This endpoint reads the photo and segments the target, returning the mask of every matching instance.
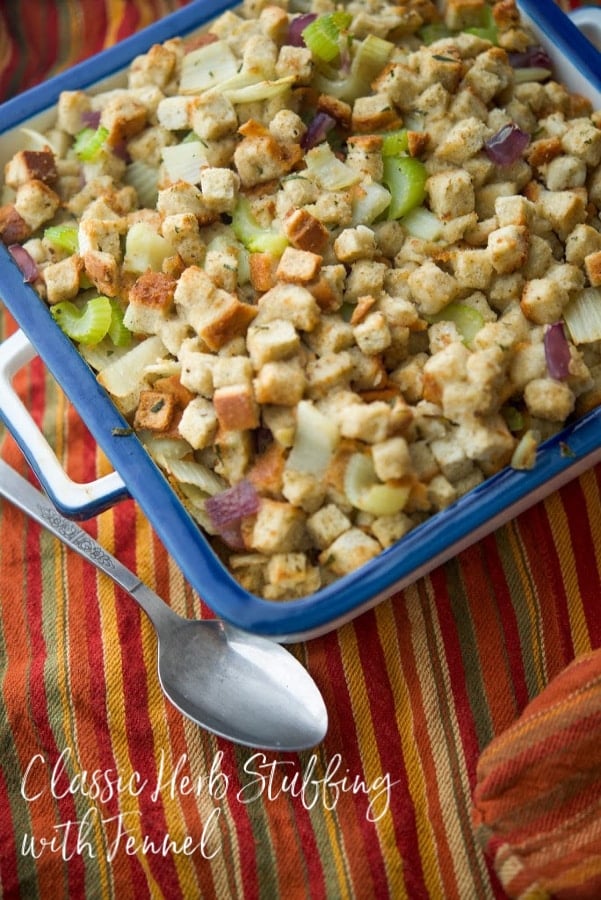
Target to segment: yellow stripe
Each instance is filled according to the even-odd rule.
[[[535,585],[530,575],[529,560],[521,536],[518,523],[512,521],[505,529],[512,552],[511,561],[513,568],[513,573],[518,575],[522,594],[525,600],[528,612],[529,647],[530,651],[529,658],[532,663],[536,683],[533,687],[539,693],[548,682],[546,659],[538,630],[538,624],[540,620],[540,607]],[[528,561],[528,566],[524,564]]]
[[[557,554],[566,593],[569,600],[567,604],[574,647],[576,655],[589,652],[591,648],[590,639],[579,586],[570,530],[564,506],[558,493],[554,493],[544,502]]]
[[[344,639],[339,635],[338,641],[340,648],[342,661],[348,685],[354,720],[357,724],[357,734],[359,741],[359,750],[367,784],[372,784],[382,776],[382,764],[376,741],[367,688],[358,647],[356,628],[353,622],[344,628]],[[389,834],[391,827],[391,816],[387,814],[379,819],[375,823],[382,852],[382,857],[387,873],[388,884],[395,885],[396,896],[399,900],[408,896],[403,875],[403,861],[395,842]],[[399,879],[398,873],[401,873],[402,884],[395,884]]]
[[[437,850],[428,810],[427,787],[423,775],[415,734],[411,696],[408,687],[408,681],[403,675],[402,660],[398,643],[397,629],[390,603],[382,603],[376,609],[378,629],[390,683],[394,692],[397,730],[400,737],[408,781],[409,790],[416,812],[418,822],[417,837],[425,882],[429,896],[442,896],[444,888],[437,856]],[[409,593],[414,591],[410,588],[405,594],[402,602],[410,602]],[[424,825],[419,827],[420,820]]]
[[[426,579],[425,583],[427,592],[437,654],[444,684],[444,693],[448,700],[448,718],[453,732],[453,744],[457,749],[461,796],[457,796],[448,752],[435,677],[431,664],[418,665],[418,673],[434,766],[437,773],[437,785],[443,823],[455,875],[458,890],[463,890],[468,883],[475,889],[476,873],[470,870],[465,844],[465,829],[460,820],[459,809],[463,807],[466,818],[471,807],[471,790],[464,756],[461,751],[462,747],[450,677],[446,660],[445,650],[430,579]],[[418,661],[430,660],[432,652],[429,642],[421,604],[414,602],[408,604],[409,617],[412,624],[411,631],[414,654]],[[473,841],[473,855],[477,859],[481,883],[487,881],[486,866],[482,849]]]
[[[54,574],[53,600],[56,606],[56,617],[57,625],[55,632],[56,677],[61,707],[61,722],[67,746],[74,750],[70,760],[75,774],[82,774],[82,766],[78,750],[77,719],[73,714],[73,708],[69,659],[70,629],[77,626],[70,612],[68,582],[66,575],[69,551],[63,551],[55,541],[49,554],[42,552],[42,558],[50,558],[53,564]],[[69,464],[68,455],[70,444],[68,432],[69,420],[67,413],[69,405],[63,392],[47,376],[46,389],[45,418],[53,414],[53,424],[41,429],[49,438],[58,459],[67,471]],[[99,879],[104,896],[108,894],[113,881],[112,874],[106,858],[106,843],[100,818],[95,816],[90,819],[94,845],[104,851],[96,853],[95,874]]]
[[[107,28],[104,44],[105,48],[111,46],[117,42],[119,29],[122,23],[125,9],[125,4],[124,0],[105,0]]]
[[[117,772],[126,780],[133,771],[125,725],[125,715],[124,696],[128,688],[123,679],[123,672],[126,668],[122,655],[120,643],[116,641],[103,641],[104,664],[107,686],[107,708],[110,718],[110,729],[111,744]],[[107,578],[99,575],[97,586],[102,633],[108,635],[118,635],[116,607],[123,600],[115,596],[114,586]],[[124,817],[124,823],[137,845],[141,845],[143,838],[141,826],[141,811],[139,803],[133,792],[126,791],[119,795],[119,808]],[[100,516],[98,520],[98,540],[110,552],[114,552],[114,517],[111,511]],[[152,874],[147,857],[139,852],[137,858],[141,867],[145,874],[149,890],[152,896],[160,897],[161,893],[158,885]]]

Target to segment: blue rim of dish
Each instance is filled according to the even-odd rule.
[[[601,92],[601,57],[598,51],[577,26],[561,9],[556,2],[541,2],[541,0],[518,0],[518,7],[534,21],[541,30],[566,58],[570,60],[586,79]]]
[[[4,245],[0,247],[5,303],[118,472],[190,584],[214,613],[240,628],[276,638],[322,631],[332,624],[343,622],[374,603],[376,599],[393,593],[395,584],[409,580],[412,574],[431,567],[430,562],[444,556],[493,521],[502,521],[508,512],[554,481],[566,480],[568,470],[599,450],[598,432],[601,409],[593,411],[541,446],[535,468],[525,471],[506,468],[466,494],[447,509],[437,513],[358,570],[304,598],[282,602],[266,601],[246,591],[228,572],[136,436],[128,432],[126,423],[76,348],[53,321],[47,308],[30,286],[23,284],[22,275]],[[77,68],[76,78],[72,71],[27,92],[27,102],[11,100],[0,111],[4,124],[11,128],[55,103],[59,91],[93,83],[120,69],[153,43],[197,28],[231,4],[196,2]],[[10,118],[4,115],[10,104]]]

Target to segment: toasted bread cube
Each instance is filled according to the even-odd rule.
[[[585,270],[590,284],[594,287],[601,286],[601,250],[586,255],[584,262]]]
[[[100,124],[107,129],[109,133],[107,139],[109,144],[116,146],[128,140],[141,132],[147,123],[148,113],[146,106],[133,96],[124,93],[110,98],[107,103],[102,106]]]
[[[253,382],[256,400],[261,404],[265,404],[285,406],[295,406],[303,398],[306,385],[306,376],[303,368],[298,359],[294,358],[289,360],[280,360],[268,362],[262,366]]]
[[[289,503],[263,498],[250,534],[249,542],[251,547],[260,552],[270,555],[277,553],[287,553],[304,549],[307,543],[306,523],[306,516],[304,512]]]
[[[46,286],[46,299],[50,305],[74,298],[80,290],[80,277],[83,270],[83,259],[78,255],[73,255],[43,268],[42,276]]]
[[[157,273],[149,271],[140,276],[129,291],[128,298],[129,302],[124,317],[124,324],[135,333],[156,333],[161,323],[166,320],[173,306],[173,301],[176,283],[174,279],[162,273]]]
[[[277,318],[256,327],[253,323],[248,329],[246,341],[249,355],[255,370],[259,370],[268,362],[289,357],[298,351],[300,340],[298,333],[290,321]]]
[[[227,431],[239,431],[258,428],[260,422],[258,406],[255,400],[251,386],[247,383],[222,386],[216,389],[213,397],[213,401],[220,428]]]
[[[352,527],[341,534],[332,544],[322,551],[319,558],[320,564],[329,568],[337,575],[343,576],[359,568],[379,554],[382,548],[379,542],[356,527]]]
[[[236,296],[220,289],[216,289],[210,303],[200,301],[188,311],[188,321],[210,350],[217,351],[234,338],[241,335],[245,335],[249,325],[258,313],[256,307],[239,301]]]
[[[529,244],[529,232],[525,226],[513,225],[508,225],[497,229],[489,234],[487,245],[493,267],[500,274],[507,274],[518,270],[523,267],[527,259]]]
[[[227,168],[209,167],[201,171],[200,182],[203,198],[208,207],[218,212],[232,212],[236,204],[240,184],[238,174]]]
[[[217,432],[218,420],[212,403],[204,397],[195,397],[185,408],[178,426],[179,434],[195,449],[202,449],[211,445]]]
[[[329,238],[328,230],[319,220],[304,209],[293,209],[286,217],[284,221],[284,230],[291,244],[298,249],[310,251],[319,254],[327,245]]]
[[[206,91],[198,97],[194,97],[190,102],[189,112],[190,124],[194,132],[203,140],[210,140],[219,139],[236,130],[238,126],[238,120],[235,108],[231,102],[225,95],[216,89]]]
[[[308,251],[301,250],[288,246],[284,251],[277,266],[275,275],[278,280],[288,282],[307,283],[313,281],[318,275],[322,262],[322,256]]]
[[[109,297],[113,297],[117,296],[120,290],[120,275],[119,264],[112,254],[99,251],[89,250],[83,256],[85,273],[95,286],[99,292]]]
[[[174,418],[177,404],[174,394],[153,390],[144,390],[140,392],[140,397],[134,420],[134,428],[139,429],[146,429],[156,432],[164,432],[169,430]]]
[[[20,185],[17,189],[14,204],[15,209],[25,221],[32,231],[36,230],[42,225],[52,219],[60,205],[60,197],[46,184],[42,180],[32,179]]]
[[[33,230],[18,212],[13,204],[6,204],[0,207],[0,236],[2,240],[7,246],[16,243],[21,243],[28,239],[31,235]]]
[[[17,189],[22,184],[33,179],[41,181],[49,185],[54,184],[58,177],[56,162],[53,152],[49,148],[41,151],[21,150],[15,154],[5,167],[5,183],[12,188]]]

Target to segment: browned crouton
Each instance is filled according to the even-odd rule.
[[[20,150],[5,166],[5,183],[15,189],[25,182],[36,179],[50,185],[55,183],[58,176],[55,159],[53,152],[49,148],[42,151]]]
[[[32,229],[18,212],[12,204],[7,204],[0,207],[0,236],[6,245],[10,245],[14,243],[21,243],[28,239],[32,233]]]
[[[259,411],[258,406],[254,398],[251,386],[247,384],[238,384],[234,385],[226,385],[215,390],[213,401],[220,428],[229,431],[239,431],[257,428],[259,424]]]
[[[135,414],[134,425],[135,429],[146,429],[156,432],[165,432],[170,428],[176,411],[176,400],[174,394],[153,390],[143,390],[140,394],[140,400]]]
[[[303,209],[293,209],[286,217],[284,221],[284,229],[291,244],[298,249],[304,250],[319,254],[328,243],[329,233],[327,229],[319,220]]]

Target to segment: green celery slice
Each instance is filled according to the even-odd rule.
[[[74,341],[85,344],[95,344],[102,340],[107,334],[111,325],[112,309],[110,299],[101,295],[87,301],[81,309],[70,301],[63,301],[50,307],[50,313],[64,333]]]
[[[131,331],[124,325],[124,310],[120,303],[117,299],[110,298],[111,312],[111,322],[107,333],[115,347],[127,347],[131,343],[132,335]]]
[[[425,187],[427,176],[426,169],[423,163],[416,158],[405,156],[396,157],[386,156],[383,160],[383,182],[390,191],[392,197],[388,212],[388,220],[394,220],[399,219],[416,207],[422,204],[426,196]]]
[[[57,248],[71,254],[77,253],[78,249],[78,230],[76,226],[63,224],[47,227],[44,232],[44,239],[52,244]]]
[[[83,162],[92,162],[97,158],[108,136],[109,132],[107,128],[100,125],[97,129],[85,128],[76,135],[73,147],[76,156]]]
[[[343,31],[348,28],[352,20],[352,16],[342,11],[338,11],[333,13],[320,16],[309,24],[302,32],[304,42],[313,55],[325,62],[333,62],[340,55],[340,38]]]
[[[254,217],[248,200],[244,197],[240,197],[238,201],[232,217],[232,228],[239,241],[251,252],[263,252],[280,257],[288,244],[286,236],[281,232],[259,226]]]

